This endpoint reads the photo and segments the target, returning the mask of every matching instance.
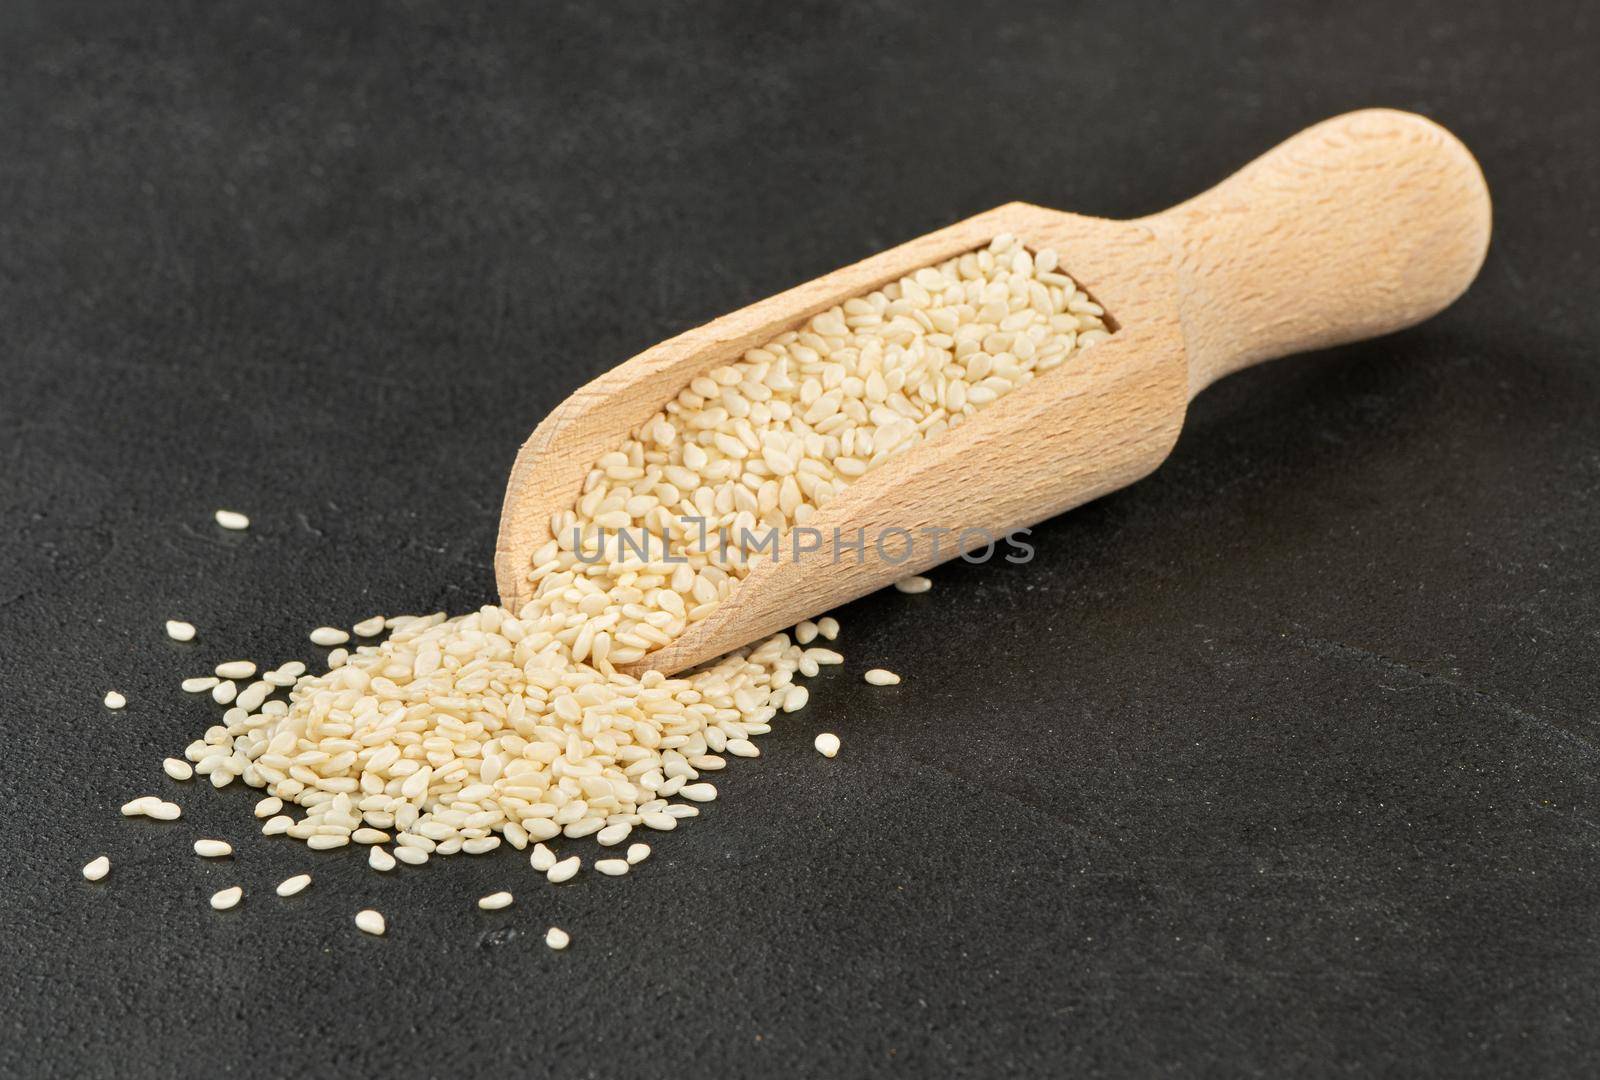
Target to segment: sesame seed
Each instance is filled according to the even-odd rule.
[[[894,588],[898,591],[905,594],[919,594],[928,592],[932,587],[933,583],[928,577],[913,575],[894,582]]]
[[[89,881],[98,881],[106,877],[110,870],[110,862],[107,856],[102,855],[92,860],[82,868],[82,876]]]
[[[380,872],[387,872],[393,870],[397,864],[396,857],[383,847],[374,845],[369,850],[368,863],[371,868]],[[422,856],[427,857],[424,851]]]
[[[542,873],[550,870],[557,862],[556,856],[544,843],[536,843],[533,847],[530,857],[530,865],[534,870]]]
[[[386,626],[385,616],[377,615],[357,623],[353,627],[354,634],[359,637],[368,638],[382,634]]]
[[[254,662],[246,660],[236,660],[222,663],[216,666],[215,673],[219,678],[237,680],[248,679],[256,673],[258,667]]]
[[[125,707],[127,703],[126,697],[120,692],[114,690],[106,693],[103,702],[106,708],[114,710],[119,710]]]
[[[558,951],[566,949],[570,942],[570,936],[562,929],[555,927],[550,927],[545,937],[545,942],[550,949]]]
[[[510,906],[513,902],[513,895],[508,891],[499,891],[480,898],[477,902],[477,906],[483,910],[500,910]]]
[[[214,519],[218,525],[225,529],[236,531],[247,529],[250,525],[250,519],[245,515],[235,511],[219,509],[214,513]]]
[[[302,873],[286,879],[276,887],[276,894],[281,897],[288,897],[296,895],[308,887],[311,882],[311,875]]]
[[[383,936],[386,932],[386,922],[382,914],[374,910],[364,909],[356,914],[354,921],[358,929],[367,934],[377,936]]]
[[[601,873],[610,876],[621,876],[627,873],[631,865],[624,859],[618,858],[597,860],[593,865],[595,869]]]
[[[281,797],[269,796],[258,801],[254,807],[254,816],[259,819],[270,818],[280,813],[284,805]]]
[[[247,715],[257,711],[269,695],[275,688],[269,683],[263,680],[250,683],[246,688],[238,693],[235,703],[238,708],[243,709]]]
[[[626,854],[626,860],[631,865],[636,865],[648,858],[651,853],[650,845],[640,842],[629,845]]]
[[[840,740],[837,735],[830,733],[823,733],[816,736],[814,746],[818,753],[827,758],[834,758],[840,749]]]
[[[196,855],[205,858],[217,858],[231,855],[233,850],[230,844],[224,841],[212,839],[199,839],[194,842],[193,849]]]
[[[144,815],[155,820],[168,821],[176,820],[182,815],[181,807],[177,804],[152,797],[145,805]]]
[[[627,838],[631,831],[631,825],[625,822],[620,822],[601,829],[595,834],[597,842],[603,846],[613,846],[620,843]]]
[[[576,875],[581,867],[580,856],[571,856],[552,865],[546,872],[547,879],[553,883],[562,883],[568,881]]]
[[[188,622],[176,620],[166,620],[165,625],[166,634],[173,640],[181,642],[190,642],[196,637],[196,629],[194,625]]]
[[[214,676],[193,677],[184,679],[181,684],[181,688],[187,693],[197,693],[210,690],[219,684],[220,680]]]
[[[241,886],[232,886],[214,893],[211,897],[209,903],[212,908],[219,911],[231,909],[241,901],[243,893]]]
[[[900,676],[885,669],[875,668],[867,671],[864,677],[866,682],[875,686],[885,686],[896,685],[901,682]]]
[[[193,768],[188,762],[176,758],[168,757],[163,760],[162,767],[167,776],[178,781],[185,781],[191,779],[193,775]]]

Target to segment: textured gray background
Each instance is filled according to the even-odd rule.
[[[0,1075],[35,1076],[958,1075],[1593,1074],[1600,1063],[1600,667],[1600,395],[1594,8],[1583,4],[665,4],[37,3],[0,8]],[[1308,122],[1369,103],[1417,109],[1451,126],[1480,156],[1496,198],[1495,242],[1479,284],[1443,318],[1388,340],[1301,358],[1225,381],[1199,399],[1172,459],[1154,478],[1040,528],[1034,565],[941,569],[930,595],[873,597],[843,612],[848,667],[816,681],[812,705],[724,775],[723,798],[629,879],[548,888],[511,854],[376,876],[352,857],[254,837],[248,791],[183,790],[179,825],[120,820],[126,797],[175,789],[156,768],[214,717],[175,683],[223,658],[306,656],[305,629],[388,610],[464,610],[491,597],[490,553],[504,474],[527,430],[579,382],[677,330],[1014,197],[1110,217],[1146,213],[1187,197]],[[202,864],[186,848],[198,834],[236,840],[234,865]],[[388,939],[359,936],[349,916],[368,903],[390,915]],[[269,884],[309,866],[317,883],[293,903],[270,896]],[[252,513],[253,531],[225,535],[208,522],[219,504]],[[204,897],[233,880],[250,890],[240,910],[213,914]],[[907,675],[894,691],[862,686],[860,670],[882,662]],[[480,914],[471,900],[499,886],[519,893],[512,910]],[[808,748],[820,729],[840,732],[845,752],[827,763]],[[202,627],[192,646],[161,636],[171,614]],[[103,851],[116,870],[94,886],[77,869]],[[539,941],[551,921],[575,936],[560,956]],[[113,684],[132,699],[117,715],[98,705]]]

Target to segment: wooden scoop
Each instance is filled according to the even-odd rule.
[[[1419,115],[1368,109],[1340,116],[1305,130],[1202,195],[1158,215],[1129,221],[1089,218],[1022,203],[1008,204],[791,289],[661,343],[595,379],[562,402],[534,431],[515,460],[503,506],[495,570],[504,604],[515,611],[529,599],[530,555],[549,540],[552,513],[573,507],[587,473],[600,456],[617,448],[693,379],[844,301],[1013,232],[1030,249],[1055,248],[1066,271],[1106,309],[1112,336],[984,408],[967,422],[867,472],[836,495],[807,524],[825,537],[820,549],[801,558],[759,559],[728,599],[674,641],[625,670],[679,672],[956,555],[956,535],[969,528],[1000,537],[1143,478],[1161,463],[1175,444],[1189,399],[1223,375],[1265,360],[1385,334],[1414,324],[1445,308],[1471,284],[1486,254],[1491,216],[1488,188],[1472,155],[1449,132]],[[926,542],[902,563],[903,541],[835,552],[835,528],[846,541],[901,528],[923,538],[936,528],[952,530],[937,557]],[[968,547],[983,547],[983,535],[969,532]]]

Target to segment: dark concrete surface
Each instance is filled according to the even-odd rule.
[[[0,1076],[82,1077],[1594,1075],[1600,1062],[1600,357],[1596,14],[1591,4],[839,4],[34,3],[0,10]],[[846,668],[815,681],[812,703],[724,775],[723,798],[630,878],[547,888],[512,854],[376,875],[355,858],[255,836],[248,790],[178,789],[157,768],[215,716],[176,683],[226,657],[306,657],[305,629],[381,611],[465,609],[491,598],[490,556],[502,483],[518,443],[547,410],[585,379],[677,330],[1014,197],[1105,216],[1141,215],[1191,195],[1307,123],[1371,103],[1420,110],[1453,128],[1481,158],[1497,204],[1494,244],[1478,285],[1440,319],[1401,335],[1240,374],[1203,394],[1169,463],[1153,478],[1039,528],[1032,566],[945,567],[927,596],[875,596],[843,611]],[[187,814],[176,826],[120,819],[119,803],[151,790],[177,795]],[[356,934],[350,915],[369,904],[389,915],[388,939]],[[291,903],[270,895],[271,883],[310,867],[316,884]],[[200,834],[235,840],[231,865],[188,854]],[[222,534],[208,518],[221,505],[253,515],[249,533]],[[204,898],[233,881],[248,889],[240,909],[214,914]],[[166,641],[160,622],[177,614],[200,625],[196,644]],[[506,886],[517,906],[481,914],[472,899]],[[878,663],[905,674],[894,691],[859,682]],[[77,869],[104,851],[114,873],[88,885]],[[844,738],[832,763],[809,749],[824,728]],[[574,935],[559,956],[540,942],[552,922]],[[131,699],[121,714],[98,703],[112,685]]]

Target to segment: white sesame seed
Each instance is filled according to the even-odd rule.
[[[382,872],[392,871],[396,865],[396,858],[384,848],[380,846],[375,845],[369,848],[368,864],[372,869]]]
[[[388,842],[390,838],[388,833],[378,829],[367,827],[355,829],[350,838],[357,844],[370,845],[376,845]]]
[[[274,796],[270,796],[260,800],[255,804],[253,812],[255,817],[259,819],[271,818],[281,812],[284,804],[281,798]]]
[[[212,908],[219,911],[231,909],[241,901],[243,893],[241,886],[232,886],[214,893],[211,897],[209,903]]]
[[[510,906],[513,902],[513,895],[508,891],[499,891],[480,898],[477,902],[477,906],[483,910],[500,910]]]
[[[155,796],[142,796],[129,801],[121,806],[120,811],[123,816],[128,817],[141,816],[146,814],[149,807],[161,801]]]
[[[701,782],[686,785],[680,789],[679,794],[684,798],[701,803],[713,801],[717,798],[717,789],[710,783]]]
[[[293,819],[287,815],[275,815],[264,823],[262,830],[263,835],[285,835],[294,824]]]
[[[536,841],[549,840],[561,834],[561,828],[548,818],[525,818],[522,825],[528,833],[530,838]]]
[[[246,515],[234,511],[218,509],[214,515],[214,519],[218,525],[225,529],[237,531],[247,529],[250,524],[250,520]]]
[[[167,776],[178,781],[185,781],[191,779],[193,775],[193,767],[187,762],[181,759],[169,757],[163,760],[162,767]]]
[[[901,682],[900,676],[885,669],[875,668],[867,671],[864,677],[866,682],[875,686],[883,686],[896,685]]]
[[[596,841],[603,846],[613,846],[622,842],[631,833],[631,827],[626,821],[601,828],[596,834]]]
[[[742,738],[728,739],[726,746],[727,753],[737,757],[751,758],[760,756],[760,751],[750,740]]]
[[[215,673],[219,678],[237,680],[248,679],[256,673],[258,667],[254,662],[247,660],[235,660],[222,663],[216,666]]]
[[[326,647],[342,645],[348,641],[350,634],[338,628],[325,626],[314,629],[308,637],[313,644]]]
[[[176,820],[181,817],[181,807],[177,804],[161,800],[151,797],[150,801],[145,804],[144,815],[156,820],[167,821]]]
[[[919,594],[928,592],[932,587],[933,583],[928,577],[913,575],[894,582],[894,588],[898,591],[905,594]]]
[[[555,855],[544,843],[535,843],[530,856],[530,865],[534,870],[542,873],[550,870],[558,862]]]
[[[127,699],[122,693],[113,690],[106,693],[103,702],[106,708],[114,710],[119,710],[125,707],[127,703]]]
[[[626,854],[626,860],[631,865],[635,865],[645,860],[652,853],[649,845],[641,842],[629,845]]]
[[[800,622],[795,628],[794,639],[799,645],[808,645],[818,636],[819,630],[818,625],[810,620]]]
[[[840,740],[837,735],[830,733],[823,733],[816,736],[814,746],[818,753],[827,758],[834,758],[840,749]]]
[[[236,683],[230,680],[225,680],[218,683],[212,688],[211,695],[215,703],[226,705],[231,703],[237,695],[238,687]]]
[[[197,693],[210,690],[219,684],[220,680],[215,675],[209,676],[187,678],[182,681],[181,688],[187,693]]]
[[[782,712],[787,713],[793,713],[804,707],[809,701],[809,690],[803,686],[791,686],[785,693],[782,704]]]
[[[354,624],[353,630],[356,636],[366,638],[374,637],[383,633],[386,621],[384,616],[378,615]]]
[[[212,839],[199,839],[194,842],[193,849],[196,855],[205,858],[217,858],[231,855],[233,850],[230,844],[224,841]]]
[[[346,846],[349,842],[349,836],[345,834],[332,835],[319,833],[309,836],[305,841],[307,846],[315,850],[330,850]]]
[[[550,927],[545,937],[545,942],[550,949],[558,951],[566,949],[570,942],[570,936],[562,929],[555,927]]]
[[[392,853],[396,859],[409,865],[418,866],[422,865],[428,861],[430,856],[428,851],[413,847],[405,847],[397,846]]]
[[[601,873],[610,876],[621,876],[627,873],[631,866],[625,859],[619,858],[597,860],[593,865],[595,869]]]
[[[367,934],[377,936],[383,936],[386,932],[386,922],[382,914],[374,910],[364,909],[356,914],[354,921],[358,929]]]
[[[257,711],[269,695],[275,688],[269,683],[263,680],[251,683],[237,695],[235,703],[237,707],[243,709],[247,715]]]
[[[604,826],[604,821],[597,818],[584,818],[566,825],[563,829],[563,835],[569,838],[580,838],[598,833]]]
[[[561,883],[569,880],[576,875],[581,867],[581,859],[577,856],[571,856],[552,865],[546,872],[547,879],[553,883]]]
[[[288,897],[296,895],[305,889],[311,882],[311,875],[303,873],[286,879],[276,887],[276,892],[279,897]]]
[[[641,823],[649,828],[660,831],[673,831],[677,826],[677,818],[665,812],[652,812],[641,815]]]
[[[836,640],[840,631],[840,627],[837,620],[830,616],[817,620],[818,632],[823,639],[830,641]]]
[[[98,881],[106,877],[110,870],[110,862],[107,856],[102,855],[92,860],[82,868],[82,876],[89,881]]]
[[[196,637],[196,629],[194,625],[186,621],[174,620],[166,620],[165,629],[168,636],[173,640],[181,642],[190,642]]]

